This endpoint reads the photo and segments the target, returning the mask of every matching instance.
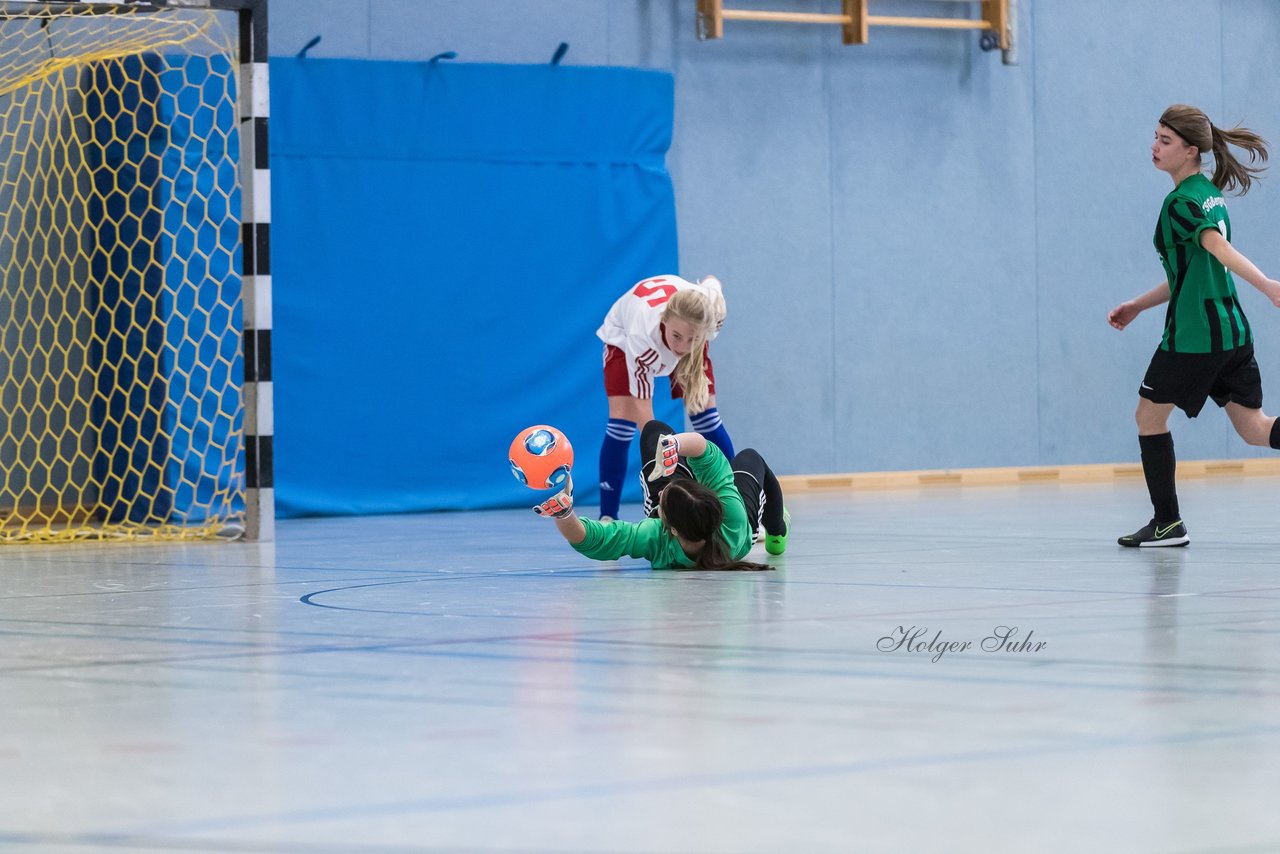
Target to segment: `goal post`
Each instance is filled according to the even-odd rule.
[[[273,538],[269,122],[266,0],[83,0],[79,2],[0,0],[0,542],[42,542],[91,538]]]

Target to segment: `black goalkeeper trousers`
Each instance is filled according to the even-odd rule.
[[[731,463],[735,486],[742,498],[749,520],[754,520],[757,533],[762,523],[767,534],[780,535],[785,533],[783,494],[779,482],[761,455],[752,448],[737,452]],[[659,436],[680,432],[664,422],[653,420],[645,424],[641,432],[640,449],[641,462],[640,474],[644,498],[644,512],[647,517],[656,517],[659,494],[668,483],[677,478],[695,479],[686,459],[682,456],[673,474],[650,482],[647,476],[654,470]]]

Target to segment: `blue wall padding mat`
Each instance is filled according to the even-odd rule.
[[[98,503],[110,509],[113,522],[164,517],[177,524],[201,523],[214,513],[243,510],[244,453],[227,453],[231,437],[244,429],[239,403],[243,374],[241,353],[239,188],[235,165],[239,119],[233,91],[237,75],[224,57],[140,55],[117,62],[94,63],[84,70],[83,91],[97,144],[86,148],[96,190],[89,202],[89,215],[99,234],[91,265],[99,289],[94,314],[97,388],[91,417],[102,433],[93,465],[95,481],[103,485]]]
[[[613,300],[642,277],[678,270],[673,188],[664,163],[672,132],[674,82],[668,73],[634,69],[279,58],[271,60],[276,498],[281,516],[485,508],[533,503],[543,495],[518,485],[509,472],[507,448],[520,428],[541,422],[561,427],[575,444],[577,501],[595,503],[598,455],[607,415],[596,329]],[[660,384],[657,416],[679,424],[683,413]],[[626,498],[639,495],[634,460]]]
[[[175,507],[189,524],[204,520],[210,507],[219,515],[228,504],[232,512],[243,512],[244,454],[228,437],[243,433],[243,410],[238,406],[243,384],[241,280],[242,258],[240,218],[241,196],[237,171],[240,118],[234,90],[240,76],[225,56],[168,58],[161,75],[161,107],[169,130],[161,161],[172,194],[184,203],[165,205],[164,254],[166,280],[199,282],[201,287],[167,290],[164,316],[175,319],[166,324],[166,356],[174,363],[169,373],[167,418],[172,424],[172,453],[165,475],[173,486]]]

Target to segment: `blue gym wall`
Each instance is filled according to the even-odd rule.
[[[671,71],[676,83],[675,134],[668,164],[675,183],[681,273],[692,278],[714,272],[725,283],[730,318],[714,349],[721,412],[737,444],[759,446],[781,474],[1137,460],[1132,416],[1138,382],[1159,336],[1162,311],[1150,312],[1121,334],[1105,324],[1110,307],[1157,284],[1163,275],[1151,244],[1156,211],[1171,183],[1150,165],[1148,146],[1159,112],[1173,101],[1200,104],[1218,124],[1245,123],[1280,145],[1280,3],[1270,0],[1021,0],[1016,67],[978,49],[974,33],[873,28],[866,46],[843,46],[836,27],[727,22],[723,41],[697,42],[691,0],[272,0],[271,52],[290,56],[320,34],[310,56],[418,60],[456,50],[459,62],[546,63],[562,40],[572,45],[564,64],[639,66]],[[1273,276],[1280,275],[1280,178],[1278,173],[1230,204],[1236,245]],[[1174,430],[1182,459],[1250,456],[1213,407],[1193,423],[1175,415]],[[1266,388],[1280,396],[1280,313],[1244,284]],[[972,4],[873,0],[873,10],[969,14]],[[586,388],[581,404],[605,420],[603,392]],[[788,8],[788,1],[730,0],[731,7]],[[592,458],[599,437],[574,437]],[[582,348],[595,349],[593,329],[581,329]],[[814,0],[791,0],[791,8],[816,8]]]

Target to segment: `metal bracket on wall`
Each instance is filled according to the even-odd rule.
[[[871,15],[868,10],[869,0],[841,0],[841,13],[818,13],[787,11],[773,11],[724,8],[724,0],[697,0],[697,32],[699,40],[723,38],[723,21],[747,21],[834,24],[841,24],[844,44],[866,44],[869,27],[876,26],[975,30],[982,31],[982,48],[989,50],[999,47],[1006,55],[1006,63],[1010,62],[1013,38],[1012,17],[1010,11],[1011,0],[981,0],[982,14],[980,18],[914,17]]]

